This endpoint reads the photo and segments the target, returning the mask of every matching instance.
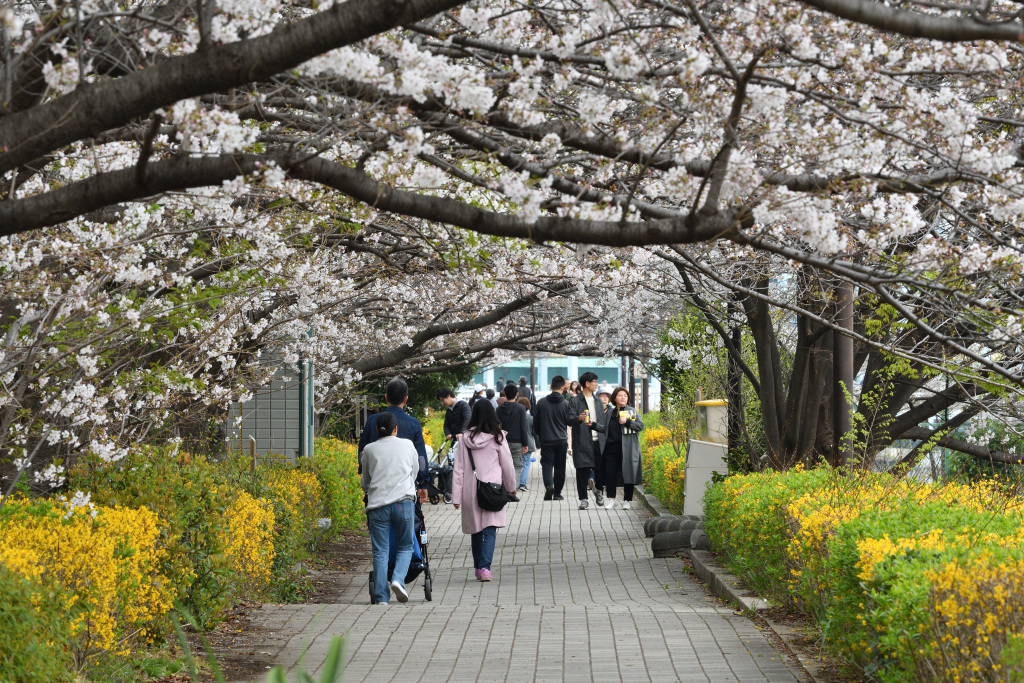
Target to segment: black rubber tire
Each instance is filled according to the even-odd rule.
[[[439,504],[441,499],[439,495],[433,495],[429,497],[429,502],[433,505],[437,505]]]
[[[425,576],[424,583],[424,589],[425,597],[426,601],[432,601],[432,580],[429,574]]]

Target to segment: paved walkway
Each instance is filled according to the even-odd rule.
[[[800,681],[750,620],[723,606],[686,572],[681,559],[653,559],[638,510],[578,509],[571,466],[563,502],[544,502],[538,462],[530,471],[530,490],[519,504],[509,504],[509,526],[499,532],[490,584],[474,579],[469,539],[460,532],[459,515],[450,505],[423,506],[430,535],[429,558],[434,576],[433,602],[426,602],[420,579],[409,587],[410,600],[405,606],[394,601],[387,607],[369,605],[366,570],[355,575],[341,605],[266,605],[252,617],[263,622],[268,641],[259,648],[274,653],[276,661],[292,670],[305,647],[304,668],[312,672],[322,661],[332,635],[348,633],[349,660],[344,681],[487,681],[595,681]]]

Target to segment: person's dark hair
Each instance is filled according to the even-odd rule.
[[[518,394],[518,387],[513,384],[508,384],[503,388],[503,393],[507,400],[514,400]]]
[[[556,375],[552,378],[550,386],[553,391],[559,391],[566,385],[566,379],[560,375]]]
[[[408,386],[404,379],[400,377],[394,377],[387,385],[385,394],[388,404],[397,406],[404,402],[408,397]]]
[[[514,386],[516,385],[515,381],[510,378],[511,379],[506,380],[505,385],[506,386]]]
[[[376,428],[378,437],[382,438],[391,435],[398,425],[397,417],[393,413],[387,412],[383,412],[378,414],[376,422]]]
[[[579,379],[579,383],[584,386],[589,382],[598,380],[598,376],[594,372],[588,371],[581,375]]]
[[[520,376],[519,380],[519,384],[525,386],[527,383],[527,377],[525,376]]]
[[[474,405],[472,410],[471,417],[466,427],[466,432],[472,432],[476,434],[489,434],[493,436],[498,443],[502,443],[504,439],[500,422],[497,417],[494,406],[488,401],[484,400],[478,400]]]
[[[494,398],[495,396],[495,391],[492,389],[488,388],[485,393],[486,398],[489,400]]]
[[[437,391],[437,399],[440,400],[446,398],[455,398],[456,394],[450,389],[446,388],[442,388]]]
[[[615,405],[616,399],[617,394],[621,393],[625,393],[627,398],[627,405],[631,403],[629,391],[625,388],[620,386],[615,388],[612,392],[611,397],[609,401],[610,405]]]
[[[575,380],[569,384],[569,390],[574,394],[580,393],[581,386],[579,382]]]
[[[531,403],[529,399],[524,396],[516,399],[518,403],[524,406],[524,407],[528,412],[531,408]]]

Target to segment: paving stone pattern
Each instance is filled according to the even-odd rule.
[[[346,605],[267,605],[252,616],[262,621],[266,642],[258,648],[275,654],[276,662],[294,670],[305,649],[303,668],[313,673],[323,660],[332,635],[348,633],[347,681],[486,681],[596,681],[801,681],[749,619],[722,605],[688,574],[679,558],[652,558],[638,510],[600,509],[578,510],[571,464],[563,502],[544,502],[539,462],[530,471],[530,491],[508,507],[508,527],[499,530],[491,583],[480,583],[474,576],[469,538],[460,531],[459,513],[449,505],[424,505],[430,563],[434,577],[432,602],[425,602],[421,578],[409,587],[409,603],[370,606],[366,571],[356,573],[344,597]]]

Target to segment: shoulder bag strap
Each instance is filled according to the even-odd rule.
[[[466,449],[467,453],[470,460],[471,468],[473,471],[475,476],[477,476],[476,468],[472,450],[467,444]]]

